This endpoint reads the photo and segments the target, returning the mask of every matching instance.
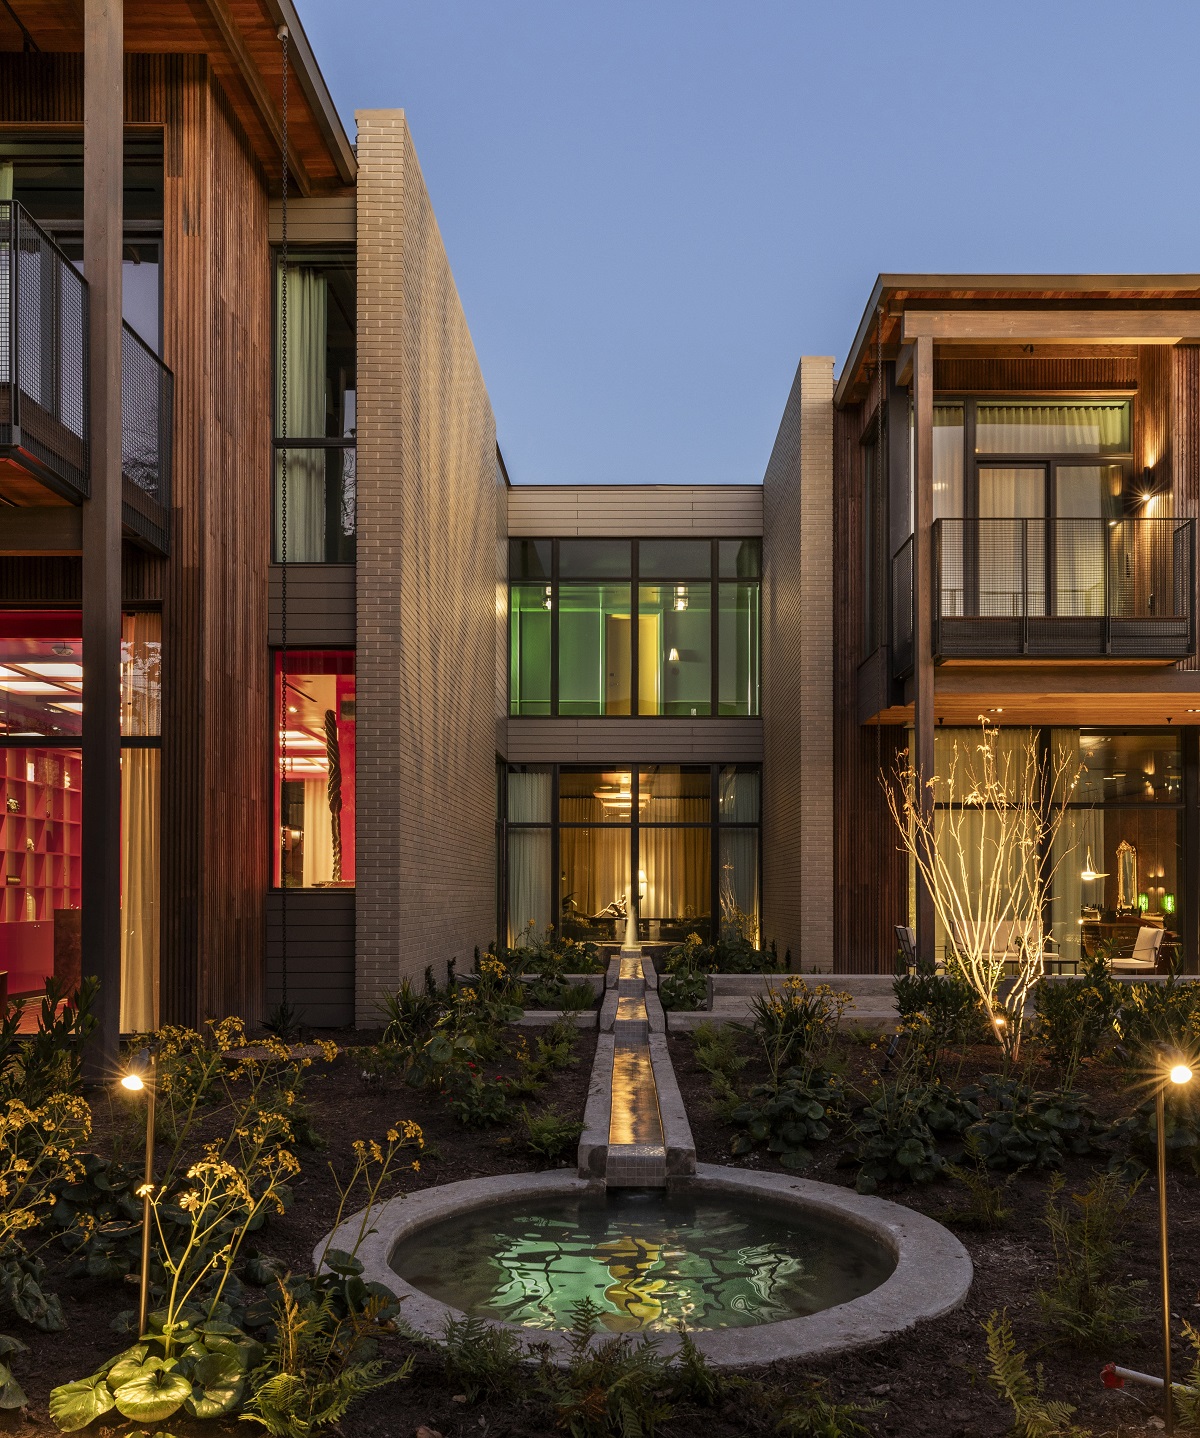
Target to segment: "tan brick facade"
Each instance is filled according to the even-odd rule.
[[[466,968],[475,945],[487,944],[495,928],[495,826],[497,471],[493,414],[406,123],[401,111],[362,111],[358,118],[358,210],[357,913],[355,1010],[358,1025],[373,1024],[378,996],[432,964],[440,974],[451,956]]]
[[[764,936],[791,950],[793,964],[809,969],[835,969],[833,946],[833,663],[832,566],[833,359],[825,357],[802,358],[764,479],[763,685],[764,741]]]

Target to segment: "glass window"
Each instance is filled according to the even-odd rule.
[[[626,540],[562,539],[560,543],[560,573],[565,578],[591,579],[628,578],[631,573],[631,543]]]
[[[639,834],[639,889],[641,893],[639,908],[640,929],[651,942],[679,943],[694,931],[708,937],[712,886],[711,866],[712,844],[711,828],[706,827],[643,827]]]
[[[759,891],[759,832],[757,827],[738,828],[724,827],[719,830],[719,893],[721,936],[730,941],[740,936],[757,948],[760,941]]]
[[[560,584],[559,592],[559,714],[567,716],[631,713],[631,669],[632,665],[630,585],[626,584]]]
[[[284,671],[283,655],[275,655],[276,737],[275,760],[278,828],[275,862],[275,884],[287,887],[353,887],[355,874],[355,736],[356,730],[354,652],[350,651],[289,651]]]
[[[275,561],[353,563],[356,516],[356,261],[353,249],[330,248],[290,252],[286,272],[278,265],[276,275],[275,429],[277,446],[287,437],[287,464],[277,458],[275,506]],[[283,362],[283,320],[286,309],[287,363]]]
[[[520,827],[510,829],[508,834],[507,911],[507,941],[510,946],[529,944],[544,935],[553,923],[551,871],[552,867],[552,828]]]
[[[933,419],[933,519],[962,517],[964,513],[964,413],[962,405],[935,405]]]
[[[126,1033],[146,1032],[159,1026],[160,867],[161,835],[160,808],[161,751],[156,747],[124,748],[121,757],[121,901],[122,917],[120,1027]]]
[[[552,561],[553,541],[548,539],[509,539],[509,570],[511,579],[542,579],[548,583],[552,576]]]
[[[976,423],[976,452],[982,454],[1124,454],[1130,452],[1130,406],[1128,400],[1066,404],[1010,403],[978,405]]]
[[[582,771],[563,769],[560,774],[559,789],[559,816],[563,823],[630,823],[632,809],[632,773],[628,770]]]
[[[630,828],[626,827],[562,827],[560,831],[560,902],[563,932],[565,936],[618,943],[624,934],[631,881]]]
[[[552,787],[552,770],[548,767],[514,766],[508,770],[507,787],[507,819],[514,824],[550,824],[553,818]]]
[[[551,711],[551,655],[552,601],[550,584],[513,584],[510,589],[509,645],[509,713],[515,715],[549,715]]]
[[[732,824],[741,823],[758,823],[760,816],[761,775],[759,770],[740,766],[725,766],[718,773],[718,809],[720,822]]]
[[[669,765],[659,765],[639,770],[639,817],[642,824],[667,823],[706,823],[710,822],[711,776],[709,766],[684,767]]]
[[[641,579],[683,579],[687,578],[706,579],[711,575],[711,543],[707,540],[642,540],[639,544],[639,575]]]
[[[0,610],[0,736],[64,738],[82,733],[83,690],[83,655],[81,614],[74,610]],[[161,731],[161,613],[137,612],[123,615],[121,655],[121,730],[127,736],[157,736]]]
[[[641,585],[639,592],[639,714],[646,715],[700,716],[711,713],[712,663],[711,585],[680,582],[666,585]]]
[[[760,711],[760,586],[756,583],[724,583],[719,586],[718,643],[718,712],[724,716],[757,716]]]
[[[746,539],[720,540],[718,544],[719,568],[719,577],[723,579],[746,578],[758,578],[761,572],[761,539]]]
[[[1091,804],[1119,801],[1124,804],[1182,804],[1180,743],[1178,734],[1131,733],[1121,734],[1083,731],[1079,736],[1078,758],[1083,770],[1074,798],[1076,802]]]

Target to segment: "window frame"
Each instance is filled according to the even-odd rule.
[[[663,587],[682,583],[692,588],[707,587],[710,597],[709,652],[710,675],[708,712],[682,716],[642,711],[640,689],[640,623],[642,579],[640,571],[640,547],[643,541],[661,543],[667,539],[695,542],[696,536],[635,536],[630,539],[631,555],[629,578],[561,578],[560,537],[542,534],[510,536],[508,549],[507,704],[508,719],[580,718],[603,719],[651,718],[659,720],[761,719],[762,709],[762,535],[705,536],[710,549],[710,571],[707,578],[647,576],[645,585]],[[560,595],[562,585],[626,586],[630,605],[630,712],[615,714],[562,715],[560,708]],[[758,593],[756,629],[757,652],[753,657],[755,695],[753,711],[747,714],[720,713],[720,635],[722,587],[735,588],[742,585],[753,585]],[[525,713],[514,706],[519,702],[513,688],[513,591],[524,587],[541,589],[550,600],[549,713]],[[520,576],[513,573],[512,550],[513,543],[548,543],[551,547],[551,571],[549,579]],[[720,544],[732,542],[758,545],[758,562],[756,575],[722,577],[720,570]],[[584,536],[567,536],[571,541]]]

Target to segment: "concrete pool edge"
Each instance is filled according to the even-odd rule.
[[[848,1302],[808,1316],[745,1328],[693,1331],[692,1339],[709,1360],[717,1366],[755,1366],[786,1359],[815,1358],[880,1342],[917,1324],[951,1312],[963,1303],[974,1275],[971,1260],[962,1244],[942,1224],[902,1205],[835,1186],[785,1175],[758,1173],[701,1163],[694,1176],[672,1183],[681,1190],[757,1197],[773,1204],[815,1212],[871,1234],[894,1254],[897,1268],[878,1288]],[[567,1169],[459,1181],[392,1199],[374,1210],[358,1252],[365,1280],[381,1283],[403,1300],[402,1322],[425,1338],[441,1341],[447,1319],[460,1319],[465,1315],[407,1283],[390,1268],[389,1257],[401,1240],[435,1222],[530,1198],[558,1199],[604,1192],[602,1182],[583,1179]],[[555,1354],[565,1351],[567,1340],[564,1333],[487,1320],[496,1327],[518,1333],[529,1345],[546,1344]],[[315,1269],[326,1247],[352,1249],[364,1217],[360,1210],[313,1250]],[[652,1334],[664,1352],[675,1351],[679,1341],[674,1333]]]

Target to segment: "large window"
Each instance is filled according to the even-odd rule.
[[[81,814],[86,799],[79,744],[84,703],[82,625],[78,610],[0,611],[0,787],[3,791],[0,844],[5,887],[0,905],[0,969],[7,969],[10,994],[38,994],[52,975],[73,990],[81,975]],[[161,615],[139,610],[123,616],[121,672],[121,783],[120,850],[122,926],[120,1024],[125,1032],[153,1029],[158,1022],[161,732]]]
[[[715,913],[722,934],[742,933],[754,943],[759,941],[760,884],[760,772],[756,767],[732,765],[646,765],[597,769],[548,766],[509,766],[505,778],[504,822],[505,926],[510,944],[555,925],[566,935],[601,942],[620,942],[632,904],[642,942],[678,943],[694,932],[706,938],[713,932]]]
[[[510,713],[516,716],[756,716],[759,712],[760,658],[760,540],[709,540],[515,539],[510,542]]]
[[[1036,730],[1041,764],[1055,754],[1081,775],[1069,801],[1054,853],[1040,858],[1054,873],[1045,927],[1055,940],[1056,957],[1084,962],[1103,949],[1131,952],[1139,927],[1163,928],[1169,953],[1176,953],[1189,917],[1183,891],[1183,790],[1180,732],[1055,729]],[[982,809],[970,818],[968,853],[949,856],[956,873],[963,864],[969,877],[976,874],[981,854],[986,868],[989,838],[998,820]],[[938,776],[946,779],[956,743],[961,754],[978,743],[978,730],[939,728],[935,734],[935,758]],[[1029,729],[1001,729],[997,736],[998,763],[1017,763],[1025,755]],[[945,945],[945,935],[938,933],[939,949]]]
[[[353,563],[355,555],[356,515],[356,262],[354,249],[338,248],[290,249],[286,271],[280,259],[276,264],[275,423],[276,472],[274,561],[304,563]]]
[[[296,651],[275,655],[275,754],[276,834],[274,877],[275,886],[312,888],[353,887],[355,876],[355,670],[353,650]]]

